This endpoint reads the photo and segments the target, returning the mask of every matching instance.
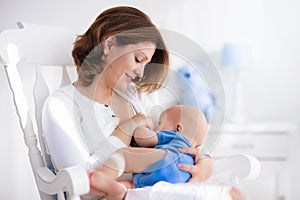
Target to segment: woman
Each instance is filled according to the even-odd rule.
[[[148,115],[151,110],[151,102],[141,93],[149,93],[160,89],[167,75],[169,59],[165,44],[158,30],[146,14],[132,7],[115,7],[105,11],[98,16],[87,32],[77,38],[72,53],[78,71],[78,80],[71,85],[61,88],[48,98],[45,104],[43,114],[43,129],[47,146],[55,168],[59,169],[76,165],[82,165],[87,171],[98,168],[110,155],[119,149],[129,145],[135,129],[142,126],[151,128],[152,122]],[[195,165],[178,165],[180,169],[190,172],[192,176],[191,180],[204,180],[210,175],[212,168],[212,159],[201,159],[197,149],[190,148],[181,151],[194,155]],[[93,173],[91,180],[102,180],[104,184],[91,185],[92,192],[102,195],[107,193],[110,188],[106,185],[119,183],[111,181],[107,184],[105,175],[100,173]],[[157,160],[161,159],[164,155],[157,155]],[[117,195],[119,191],[114,191]]]

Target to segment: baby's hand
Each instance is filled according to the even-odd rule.
[[[133,136],[134,131],[139,127],[148,127],[153,126],[152,124],[152,120],[148,117],[145,115],[141,113],[139,113],[135,115],[130,119],[124,122],[118,126],[122,131],[128,135]]]
[[[135,129],[134,136],[136,138],[146,138],[147,137],[146,130],[149,130],[149,128],[143,127],[138,127]]]
[[[151,119],[147,116],[141,113],[139,113],[135,115],[131,118],[135,124],[136,128],[139,127],[145,127],[149,128],[153,127],[153,124]]]
[[[142,147],[152,147],[158,144],[158,142],[157,133],[154,131],[146,127],[138,127],[137,129],[136,127],[134,134],[134,138],[137,144]]]

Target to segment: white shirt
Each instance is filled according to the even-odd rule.
[[[76,165],[82,165],[86,170],[99,168],[107,158],[117,150],[126,146],[119,138],[111,135],[115,128],[119,123],[119,119],[115,117],[111,108],[93,101],[83,95],[71,84],[65,87],[59,89],[47,99],[44,106],[42,119],[43,131],[47,153],[51,155],[52,162],[57,170]],[[138,94],[134,86],[130,85],[127,91],[123,92],[117,91],[119,93],[132,104],[133,107],[140,112],[148,113],[151,109],[152,104],[147,97]]]

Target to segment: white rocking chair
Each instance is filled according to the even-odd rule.
[[[76,80],[76,74],[75,69],[71,55],[72,45],[76,37],[76,31],[60,27],[53,27],[41,25],[37,25],[18,22],[19,29],[6,30],[0,33],[0,62],[5,68],[10,88],[13,94],[13,99],[20,125],[24,135],[24,139],[28,149],[30,161],[41,199],[46,200],[46,199],[53,200],[53,195],[57,194],[59,199],[80,199],[80,196],[89,192],[89,181],[86,171],[82,168],[78,166],[62,169],[55,175],[48,167],[51,162],[50,155],[47,154],[42,133],[41,119],[41,115],[44,102],[48,95],[58,88]],[[230,171],[232,178],[236,179],[251,178],[256,178],[260,171],[260,165],[257,159],[251,156],[241,155],[236,155],[217,161],[214,170],[214,175],[226,171]]]

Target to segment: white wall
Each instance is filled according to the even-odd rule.
[[[300,73],[300,58],[299,54],[300,48],[300,24],[298,11],[300,7],[300,2],[296,0],[285,2],[277,0],[245,1],[248,5],[253,5],[248,2],[256,2],[256,6],[252,7],[253,15],[242,7],[242,11],[235,16],[228,13],[233,8],[228,5],[235,5],[233,0],[200,0],[184,1],[178,0],[168,1],[156,0],[134,1],[90,0],[64,1],[64,5],[58,0],[45,1],[31,0],[26,1],[18,0],[1,0],[0,11],[0,31],[10,28],[16,28],[15,21],[20,21],[53,25],[87,27],[103,9],[115,5],[133,5],[148,13],[159,27],[183,33],[197,42],[210,52],[219,51],[224,41],[232,37],[232,19],[245,17],[245,24],[251,22],[249,26],[244,26],[240,35],[246,34],[253,39],[256,53],[260,56],[254,66],[242,74],[244,90],[245,116],[250,120],[258,120],[262,121],[279,120],[298,122],[300,118],[300,81],[298,77]],[[1,124],[0,139],[1,152],[0,193],[1,199],[38,199],[27,157],[27,153],[20,130],[16,125],[17,121],[12,104],[11,94],[9,91],[3,68],[0,68],[0,120]],[[257,30],[249,33],[253,28],[258,21]]]
[[[247,105],[247,113],[252,119],[271,120],[284,120],[299,121],[300,112],[300,107],[299,100],[300,96],[299,79],[297,77],[300,71],[300,56],[299,58],[300,43],[299,34],[300,30],[299,15],[298,11],[300,7],[300,2],[295,0],[288,3],[284,3],[281,1],[264,0],[263,2],[262,37],[263,55],[260,64],[254,69],[245,74],[245,94],[247,94],[245,102]]]

